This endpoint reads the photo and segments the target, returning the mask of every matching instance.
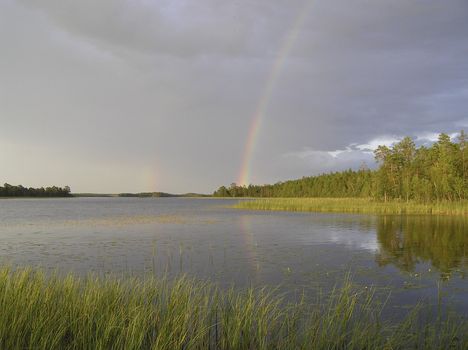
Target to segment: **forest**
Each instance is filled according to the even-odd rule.
[[[16,186],[5,183],[3,187],[0,185],[0,197],[67,197],[71,196],[71,191],[69,186],[61,187],[54,186],[50,187],[32,188],[33,187],[28,188],[21,185]]]
[[[389,147],[381,145],[373,152],[378,166],[374,171],[363,166],[358,170],[349,170],[301,178],[269,185],[258,185],[240,186],[233,184],[229,187],[222,186],[213,193],[215,197],[333,197],[371,198],[384,201],[391,200],[397,200],[426,202],[446,200],[451,201],[463,200],[468,198],[468,160],[467,137],[465,132],[461,131],[456,139],[452,141],[449,135],[443,133],[439,135],[438,140],[431,145],[417,147],[413,139],[408,136]]]

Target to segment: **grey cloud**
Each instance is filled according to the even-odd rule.
[[[78,191],[98,190],[106,185],[109,191],[127,190],[206,191],[236,180],[252,115],[262,94],[279,50],[306,5],[306,1],[241,0],[221,3],[216,0],[184,1],[117,1],[2,0],[0,6],[0,147],[0,157],[13,165],[0,181],[32,183],[39,178],[44,182],[49,177]],[[372,164],[372,155],[362,153],[357,146],[368,145],[385,135],[394,137],[430,135],[440,132],[453,133],[468,125],[468,3],[464,0],[437,1],[433,0],[355,0],[311,1],[310,9],[274,86],[254,153],[252,182],[264,183],[357,166],[364,160]],[[27,153],[39,149],[44,166],[39,173]],[[107,168],[116,175],[113,181],[102,180]],[[304,151],[309,152],[307,157],[283,156]],[[13,154],[21,155],[25,162],[12,161]],[[79,176],[80,167],[93,176]],[[61,165],[74,171],[58,171]]]
[[[258,4],[247,1],[237,1],[221,3],[214,0],[208,0],[193,2],[164,0],[160,1],[124,0],[80,1],[44,0],[36,1],[20,0],[26,5],[35,8],[45,14],[61,29],[85,38],[94,44],[111,51],[128,50],[149,54],[165,54],[183,56],[220,54],[225,55],[237,55],[256,48],[255,37],[262,34],[268,13],[273,13],[273,7],[267,3]]]

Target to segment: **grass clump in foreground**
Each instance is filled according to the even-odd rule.
[[[89,278],[46,276],[42,271],[27,269],[11,270],[3,267],[0,272],[0,348],[8,349],[208,349],[345,349],[466,348],[468,344],[468,326],[465,320],[448,317],[443,321],[437,320],[432,323],[423,317],[419,308],[410,313],[405,320],[395,324],[384,323],[380,318],[381,309],[373,298],[372,292],[360,292],[348,282],[324,301],[314,306],[303,302],[287,303],[263,290],[249,289],[243,292],[220,291],[212,285],[183,278],[172,281],[161,279],[139,279]]]
[[[395,200],[384,202],[361,198],[268,198],[264,199],[259,199],[239,201],[234,207],[239,209],[262,210],[285,211],[318,212],[364,213],[375,214],[423,214],[446,215],[468,215],[468,201],[445,201],[425,203],[397,201]]]

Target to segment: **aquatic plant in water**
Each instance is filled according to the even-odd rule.
[[[0,349],[42,348],[47,349],[248,349],[410,349],[466,348],[468,344],[468,324],[466,320],[450,315],[435,320],[421,316],[424,304],[414,308],[403,320],[394,323],[382,320],[381,314],[384,304],[378,302],[372,289],[356,289],[349,280],[329,296],[312,304],[302,301],[288,302],[264,289],[231,290],[221,291],[214,284],[183,278],[173,280],[150,278],[99,278],[91,276],[83,279],[70,275],[62,277],[56,274],[48,276],[41,270],[1,268],[0,276]]]

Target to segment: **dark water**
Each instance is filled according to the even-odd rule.
[[[435,307],[449,305],[461,313],[468,314],[468,282],[465,277],[468,270],[468,219],[459,217],[401,216],[387,216],[243,211],[226,208],[236,201],[227,200],[166,198],[156,199],[120,198],[74,198],[70,199],[0,199],[0,260],[10,265],[33,266],[79,273],[150,274],[174,276],[181,273],[214,281],[223,286],[280,286],[279,290],[293,295],[302,291],[313,296],[319,290],[326,293],[335,285],[342,283],[348,273],[361,288],[377,287],[378,294],[386,296],[390,293],[390,306],[405,309],[421,300]]]

